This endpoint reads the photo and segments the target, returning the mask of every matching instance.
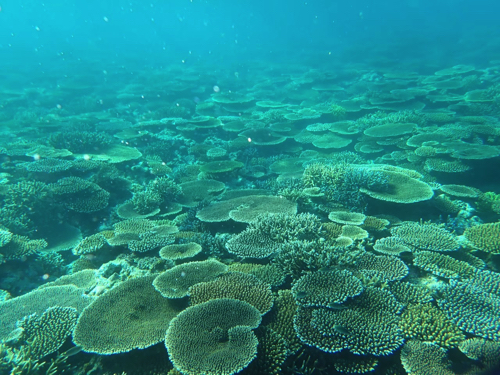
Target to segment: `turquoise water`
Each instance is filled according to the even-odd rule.
[[[0,1],[0,374],[205,374],[493,374],[500,365],[500,90],[499,5],[490,1],[354,1],[347,3],[319,1],[286,2],[282,1],[231,2],[225,1],[50,1]]]

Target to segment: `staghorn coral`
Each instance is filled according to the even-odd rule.
[[[332,162],[331,164],[316,163],[308,165],[305,170],[302,179],[306,188],[318,187],[327,200],[341,204],[352,211],[359,212],[363,212],[366,208],[367,204],[365,196],[359,192],[361,188],[383,191],[387,190],[386,187],[388,181],[380,172],[350,164],[346,161],[340,161],[336,163]]]
[[[255,229],[264,235],[268,235],[275,241],[280,242],[296,240],[313,240],[318,239],[321,235],[322,223],[316,215],[308,213],[293,214],[285,213],[266,213],[261,215],[260,215],[252,222],[250,224],[248,228]]]
[[[153,284],[154,288],[161,293],[164,297],[171,298],[181,298],[188,295],[189,287],[201,282],[205,282],[213,280],[219,275],[227,271],[227,266],[219,261],[212,259],[202,261],[190,262],[178,265],[162,273],[154,279]]]
[[[152,215],[153,212],[158,214],[160,205],[165,202],[173,203],[181,196],[182,192],[181,187],[178,185],[171,179],[167,177],[159,177],[150,181],[149,181],[143,191],[136,192],[130,202],[133,207],[133,211],[140,215]]]
[[[47,212],[50,207],[49,203],[51,196],[48,185],[40,181],[32,180],[34,181],[21,181],[10,185],[6,185],[7,189],[3,195],[3,204],[0,208],[0,224],[6,227],[12,232],[17,234],[28,235],[36,231],[41,224],[46,220],[46,216],[40,217],[40,212]]]
[[[176,369],[183,373],[188,373],[192,375],[232,375],[247,367],[256,358],[258,342],[257,338],[252,330],[260,325],[261,316],[258,310],[246,302],[232,299],[215,299],[187,308],[171,321],[165,336],[165,345],[168,351],[169,357]]]
[[[400,306],[390,292],[379,288],[367,287],[363,293],[351,301],[346,302],[346,309],[309,308],[299,307],[294,322],[295,329],[302,342],[326,352],[333,353],[346,349],[355,354],[370,355],[389,355],[400,347],[404,341],[401,329],[398,327]]]
[[[391,234],[396,237],[402,240],[406,246],[410,247],[413,251],[422,250],[436,251],[440,252],[455,251],[459,249],[460,247],[457,237],[440,226],[432,223],[423,223],[405,222],[401,225],[391,229]]]
[[[281,247],[279,252],[274,255],[272,262],[281,268],[286,274],[291,275],[294,279],[298,279],[304,274],[310,271],[315,271],[339,265],[343,267],[353,263],[363,250],[353,248],[336,246],[329,241],[320,241],[292,241],[284,243]]]
[[[63,345],[67,338],[72,332],[76,324],[78,316],[78,312],[75,308],[54,306],[47,309],[39,316],[35,313],[20,320],[16,325],[22,330],[19,340],[23,343],[29,345],[31,358],[36,359],[42,358],[58,350]]]
[[[467,240],[469,245],[473,246],[476,249],[486,252],[494,254],[500,254],[500,222],[492,223],[482,224],[467,228],[464,233],[464,236]]]
[[[406,339],[417,339],[421,341],[430,342],[438,345],[444,348],[450,348],[457,347],[466,338],[461,330],[447,318],[445,313],[430,304],[411,304],[403,311],[399,325],[403,331],[404,335]]]
[[[84,351],[101,354],[112,354],[126,352],[139,348],[143,349],[162,341],[166,330],[171,320],[181,311],[182,307],[171,300],[164,298],[152,285],[154,275],[127,280],[100,297],[83,311],[79,318],[73,334],[73,342],[82,347]]]
[[[247,229],[230,239],[226,244],[228,251],[237,255],[244,257],[264,258],[278,251],[282,243],[297,240],[315,240],[319,238],[321,234],[322,226],[319,220],[315,215],[309,214],[268,214],[258,215],[255,220],[251,222]]]
[[[189,288],[188,294],[192,305],[199,304],[217,298],[231,298],[247,302],[259,310],[262,315],[266,314],[271,308],[273,304],[273,297],[270,286],[261,281],[256,277],[252,275],[238,272],[232,272],[221,275],[214,280],[210,281],[197,283]]]
[[[363,286],[360,280],[353,275],[350,271],[333,269],[331,270],[322,270],[308,273],[304,275],[293,284],[292,291],[294,297],[299,305],[309,307],[334,307],[345,302],[348,298],[358,296],[363,290]]]
[[[4,246],[9,243],[12,239],[13,238],[13,234],[7,230],[5,229],[0,229],[0,248]]]

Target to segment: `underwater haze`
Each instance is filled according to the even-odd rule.
[[[479,375],[500,372],[500,49],[500,4],[490,0],[229,1],[225,0],[120,1],[0,0],[0,375],[314,375],[357,374],[380,375]]]

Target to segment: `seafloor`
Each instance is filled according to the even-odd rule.
[[[335,65],[312,68],[304,64],[274,64],[255,60],[248,68],[221,69],[183,64],[135,69],[86,61],[58,70],[57,66],[38,75],[25,72],[3,74],[0,87],[0,340],[0,374],[156,374],[223,375],[238,374],[477,374],[500,366],[500,60],[484,66],[436,66],[422,70],[390,66]]]

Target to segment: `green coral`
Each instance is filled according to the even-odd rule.
[[[493,192],[487,192],[482,194],[478,197],[477,204],[477,210],[482,213],[486,213],[500,215],[500,195]]]
[[[286,274],[278,267],[274,264],[270,264],[244,263],[237,262],[229,265],[229,271],[236,272],[241,272],[251,274],[255,276],[262,281],[272,286],[281,286],[285,281]]]
[[[482,368],[486,371],[492,371],[500,365],[500,343],[479,338],[469,338],[469,339],[462,341],[459,346],[460,351],[466,355],[469,358],[480,363]]]
[[[193,242],[178,244],[173,244],[167,245],[161,248],[159,254],[161,258],[166,259],[175,260],[182,259],[191,258],[200,253],[202,249],[201,245]]]
[[[230,160],[222,160],[220,161],[215,161],[206,163],[201,166],[200,171],[210,176],[216,175],[218,176],[236,172],[236,171],[244,166],[242,162]]]
[[[67,285],[72,285],[88,293],[97,283],[97,271],[92,269],[86,269],[71,273],[70,275],[65,275],[60,277],[56,280],[52,282],[47,283],[39,287],[38,289],[56,286]]]
[[[427,288],[406,282],[398,282],[396,283],[390,283],[389,288],[390,292],[394,295],[398,302],[407,305],[411,303],[415,304],[417,303],[421,304],[431,302],[434,300],[430,292]]]
[[[440,298],[438,302],[439,307],[445,312],[449,319],[457,325],[461,329],[471,334],[492,340],[500,340],[500,296],[488,293],[477,287],[467,283],[450,280],[450,284],[440,291]]]
[[[56,173],[65,171],[71,168],[73,164],[71,161],[59,159],[51,158],[45,158],[37,160],[28,163],[24,163],[26,170],[30,172],[47,173]]]
[[[342,211],[331,211],[328,216],[329,220],[340,224],[357,225],[362,225],[367,216],[361,213]]]
[[[18,327],[22,330],[20,341],[30,346],[30,353],[32,358],[38,359],[57,351],[63,345],[67,338],[72,332],[76,324],[78,316],[77,309],[70,307],[62,307],[56,306],[47,309],[40,317],[35,313],[24,318],[17,323]]]
[[[261,281],[255,276],[248,274],[236,272],[224,274],[212,281],[202,282],[194,285],[189,288],[189,295],[191,304],[195,305],[217,298],[230,298],[244,301],[250,304],[259,310],[262,315],[266,314],[271,308],[273,304],[273,296],[270,286]]]
[[[294,322],[296,333],[303,342],[326,352],[333,353],[346,349],[355,354],[380,356],[391,354],[401,346],[404,340],[402,332],[398,325],[401,307],[389,291],[378,288],[368,287],[362,294],[352,300],[345,303],[347,308],[341,309],[311,308],[299,307]]]
[[[414,250],[425,250],[441,252],[454,251],[459,249],[460,245],[457,237],[437,224],[429,223],[404,222],[402,225],[395,227],[391,229],[391,234],[396,237],[402,240],[404,244]]]
[[[251,196],[236,198],[214,203],[198,211],[196,215],[201,221],[210,222],[218,222],[227,221],[230,219],[239,222],[249,223],[257,219],[260,214],[271,213],[295,214],[297,211],[297,204],[281,197],[261,195],[253,195]]]
[[[4,246],[10,242],[12,240],[13,234],[7,230],[3,229],[0,229],[0,248]]]
[[[142,349],[153,345],[163,340],[165,332],[171,320],[182,310],[182,306],[177,304],[173,301],[165,298],[151,286],[155,276],[148,276],[139,278],[130,279],[120,284],[100,297],[83,311],[79,318],[73,334],[73,342],[82,347],[84,351],[101,354],[111,354],[127,352],[137,348]]]
[[[27,235],[35,232],[40,224],[46,220],[46,216],[40,215],[42,212],[46,214],[49,208],[49,200],[51,196],[48,185],[40,181],[32,180],[34,181],[21,181],[15,184],[10,185],[6,185],[7,189],[3,196],[3,204],[0,210],[0,224],[4,226],[14,233]]]
[[[329,241],[322,241],[321,239],[317,241],[292,241],[284,243],[272,259],[272,262],[282,269],[286,274],[291,275],[294,279],[298,279],[304,274],[310,271],[315,271],[335,266],[347,267],[349,264],[353,264],[355,260],[363,251],[355,248],[336,246]]]
[[[49,308],[54,306],[67,307],[74,307],[79,313],[94,300],[88,296],[83,294],[82,290],[72,285],[65,285],[63,286],[54,286],[35,290],[18,297],[9,299],[5,301],[0,302],[0,319],[2,323],[0,326],[0,339],[4,339],[8,336],[10,332],[16,328],[16,322],[24,317],[35,313],[40,315]]]
[[[184,206],[191,207],[195,207],[199,202],[211,200],[215,196],[220,193],[225,189],[225,184],[222,182],[210,179],[204,180],[198,180],[186,182],[182,183],[179,185],[182,191],[182,194],[179,198],[179,202]]]
[[[433,190],[427,183],[411,177],[406,174],[395,171],[379,169],[376,168],[372,171],[381,173],[381,176],[386,182],[383,188],[377,186],[373,187],[362,187],[359,189],[362,193],[366,194],[375,199],[390,202],[408,204],[428,200],[432,198],[434,194]]]
[[[495,223],[482,224],[467,228],[464,233],[464,236],[467,240],[470,245],[479,250],[490,253],[495,254],[500,254],[500,221]]]
[[[107,238],[107,242],[112,246],[118,246],[127,245],[130,250],[136,252],[145,252],[159,248],[173,243],[176,240],[172,234],[179,230],[174,226],[170,225],[170,222],[165,220],[157,220],[139,219],[135,218],[119,222],[114,225],[114,236]]]
[[[212,259],[204,261],[190,262],[178,265],[162,273],[154,279],[153,284],[154,288],[160,292],[164,297],[171,298],[181,298],[187,295],[190,287],[198,283],[214,280],[217,276],[227,271],[227,266],[219,261]]]
[[[363,286],[360,280],[347,270],[334,270],[330,270],[311,272],[306,274],[296,281],[292,287],[292,291],[298,304],[309,307],[335,307],[343,303],[349,298],[359,295],[363,290]]]
[[[297,214],[277,213],[273,214],[267,213],[256,217],[250,224],[246,230],[234,236],[226,244],[228,251],[242,257],[264,258],[278,251],[283,243],[296,240],[315,240],[321,237],[322,227],[320,220],[315,215],[309,214]]]
[[[133,239],[128,242],[128,247],[131,251],[138,252],[145,252],[153,250],[174,243],[174,238],[170,235],[163,235],[152,231],[139,234],[139,239]]]
[[[22,259],[27,256],[34,254],[48,246],[48,244],[45,240],[41,239],[35,240],[30,240],[27,236],[13,235],[8,243],[0,248],[0,253],[4,260]]]
[[[262,233],[258,229],[247,228],[247,229],[229,239],[226,244],[227,250],[231,253],[241,257],[260,258],[265,258],[280,250],[280,244],[269,235]]]
[[[102,132],[74,131],[69,131],[65,132],[59,132],[52,134],[49,138],[49,144],[56,148],[63,149],[67,149],[75,153],[92,153],[98,151],[102,151],[111,144],[111,140]]]
[[[244,373],[249,375],[252,374],[258,375],[262,374],[271,375],[281,375],[283,370],[282,367],[288,355],[288,350],[286,341],[281,336],[281,335],[266,326],[260,326],[256,331],[258,342],[257,353],[256,357],[244,371]]]
[[[278,293],[273,308],[268,316],[269,322],[268,327],[272,329],[280,335],[285,340],[289,354],[294,354],[301,348],[302,344],[296,334],[294,328],[294,319],[297,309],[297,305],[295,299],[291,290],[285,289],[278,290]]]
[[[246,368],[254,359],[257,353],[258,340],[253,329],[258,327],[261,321],[260,312],[254,307],[246,302],[232,299],[215,299],[187,308],[171,321],[165,337],[165,344],[171,361],[179,372],[195,375],[232,375]]]
[[[461,330],[447,318],[445,313],[430,304],[414,304],[407,307],[403,312],[401,316],[400,326],[404,333],[406,339],[416,339],[427,342],[431,342],[445,348],[450,348],[457,347],[466,338]]]
[[[66,177],[59,180],[55,183],[49,185],[50,190],[57,200],[67,208],[76,212],[87,213],[99,211],[107,207],[109,202],[110,193],[103,189],[98,185],[82,178],[73,176],[74,177]]]
[[[179,185],[177,185],[174,181],[167,177],[159,177],[147,183],[143,191],[136,192],[130,202],[133,207],[133,211],[140,215],[147,215],[151,213],[156,213],[160,212],[159,207],[165,202],[174,203],[181,195],[182,191]]]
[[[378,252],[388,255],[394,255],[398,256],[400,254],[404,252],[409,252],[412,250],[405,245],[403,241],[398,237],[387,237],[376,240],[373,249]]]
[[[416,340],[411,340],[406,342],[401,351],[401,362],[408,374],[415,375],[426,375],[430,374],[441,375],[453,375],[457,374],[452,370],[452,362],[447,358],[445,349],[435,344],[428,342],[423,342]]]
[[[371,283],[375,282],[380,283],[387,283],[387,282],[400,280],[407,276],[409,272],[409,268],[403,261],[396,257],[384,255],[376,255],[366,252],[357,257],[355,264],[350,267],[353,270],[354,274],[361,278],[366,283]]]
[[[283,213],[266,213],[257,217],[254,221],[250,223],[249,228],[256,229],[262,234],[270,236],[273,240],[278,242],[298,240],[313,240],[318,239],[321,235],[322,223],[316,215],[308,213],[293,214]]]
[[[413,262],[414,265],[437,276],[445,278],[454,279],[462,277],[470,277],[476,269],[472,266],[465,262],[455,259],[450,256],[435,252],[425,251],[418,251],[415,255]]]
[[[97,233],[84,238],[80,241],[77,246],[72,249],[72,253],[75,255],[81,255],[85,254],[94,253],[108,244],[106,239],[101,233]]]
[[[465,281],[469,284],[482,290],[485,292],[490,293],[496,295],[500,297],[500,273],[486,270],[475,269],[473,272],[467,275],[468,276]]]

